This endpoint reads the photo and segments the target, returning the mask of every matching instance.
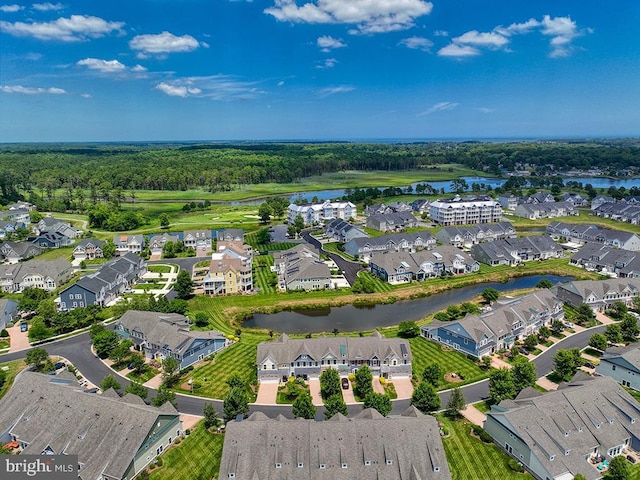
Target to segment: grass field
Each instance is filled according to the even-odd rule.
[[[4,367],[8,367],[8,370],[6,370],[6,376],[4,384],[0,388],[0,399],[5,395],[12,385],[14,380],[18,373],[26,368],[26,363],[23,359],[10,362],[0,364],[0,368]]]
[[[273,255],[262,255],[254,257],[253,263],[253,273],[255,282],[261,294],[272,294],[276,291],[275,287],[271,284],[274,273],[270,269],[274,262]]]
[[[163,265],[157,264],[159,265],[150,265],[146,268],[149,272],[162,273],[170,273],[172,267],[169,265]]]
[[[489,479],[512,480],[533,480],[532,476],[528,473],[520,474],[512,471],[507,464],[509,457],[494,444],[485,444],[480,440],[470,435],[470,424],[465,420],[452,421],[443,417],[438,418],[443,422],[449,431],[449,436],[443,439],[444,448],[451,472],[453,480],[485,480]]]
[[[211,433],[206,430],[202,420],[181,443],[170,448],[162,456],[163,466],[152,470],[149,480],[209,480],[218,476],[224,440],[224,435]]]

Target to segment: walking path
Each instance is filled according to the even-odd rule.
[[[512,368],[512,365],[502,359],[496,354],[495,354],[491,356],[491,366],[498,369],[501,368],[508,368],[508,369]]]
[[[474,424],[482,427],[486,419],[486,415],[478,410],[473,404],[467,404],[465,408],[460,411],[464,418]]]

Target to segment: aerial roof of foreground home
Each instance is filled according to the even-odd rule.
[[[637,292],[640,288],[640,279],[636,278],[629,278],[627,279],[595,280],[572,281],[561,284],[556,288],[561,288],[574,293],[583,298],[587,298],[591,293],[595,294],[597,298],[602,298],[608,294],[616,294],[628,290],[631,292]]]
[[[634,370],[640,373],[640,343],[636,343],[623,347],[611,347],[606,350],[605,353],[601,358],[601,362],[608,362],[623,366],[628,369]]]
[[[270,419],[260,412],[254,413],[246,420],[227,423],[219,478],[234,478],[250,480],[319,479],[345,480],[350,479],[423,480],[441,479],[446,480],[451,478],[437,422],[434,417],[422,414],[414,407],[410,407],[400,416],[384,417],[372,409],[366,409],[351,419],[337,413],[328,421],[319,422],[301,419],[289,420],[280,415],[275,419]]]
[[[50,449],[56,454],[78,454],[81,466],[79,477],[85,480],[94,480],[104,475],[114,478],[122,478],[138,450],[143,446],[148,437],[154,433],[159,415],[178,416],[176,411],[168,402],[160,409],[148,406],[138,397],[134,398],[130,395],[120,399],[117,395],[84,393],[73,377],[44,375],[23,370],[16,378],[14,384],[0,403],[0,432],[8,431],[20,441],[28,444],[22,453],[39,455]]]

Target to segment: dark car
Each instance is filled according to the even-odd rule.
[[[66,365],[66,363],[64,362],[57,362],[56,364],[55,362],[54,368],[57,370],[59,370],[65,367]]]
[[[20,326],[20,331],[22,332],[26,332],[28,329],[28,324],[26,322],[22,322]]]
[[[341,384],[343,389],[349,389],[350,383],[348,378],[344,377],[343,379],[342,377]]]
[[[634,464],[638,461],[637,460],[634,456],[628,455],[627,454],[626,458],[630,463]]]

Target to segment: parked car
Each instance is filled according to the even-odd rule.
[[[54,364],[54,366],[55,370],[59,370],[64,368],[66,365],[66,363],[64,362],[58,362]]]
[[[626,458],[630,463],[634,464],[638,461],[637,460],[634,456],[630,455],[627,455]]]
[[[347,377],[343,377],[341,381],[342,388],[346,390],[349,389],[350,383],[348,378]]]
[[[26,322],[22,322],[20,326],[20,331],[22,332],[26,332],[28,329],[28,324]]]
[[[567,321],[563,321],[564,326],[566,326],[568,328],[574,328],[574,324],[571,322]]]

